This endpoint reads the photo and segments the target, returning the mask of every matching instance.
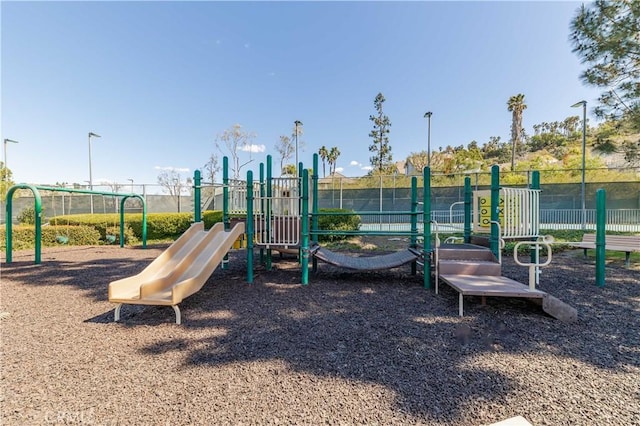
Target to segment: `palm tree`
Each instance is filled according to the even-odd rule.
[[[512,148],[511,170],[514,171],[515,167],[515,156],[516,154],[518,141],[522,138],[522,113],[528,107],[524,102],[524,94],[518,94],[510,97],[507,104],[509,112],[512,112],[512,124],[511,128]]]
[[[335,174],[335,171],[337,160],[341,153],[337,147],[332,147],[329,152],[328,155],[328,161],[330,168],[330,174]]]
[[[323,170],[323,177],[326,177],[326,171],[325,169],[326,161],[329,155],[329,152],[325,146],[323,145],[319,150],[318,154],[322,160]]]

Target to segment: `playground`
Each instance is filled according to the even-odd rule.
[[[640,374],[640,304],[639,265],[613,261],[606,264],[607,286],[596,287],[594,257],[584,260],[580,249],[554,254],[553,264],[543,270],[538,287],[574,305],[579,311],[578,322],[564,323],[547,315],[535,304],[524,299],[488,298],[486,304],[471,296],[463,317],[457,316],[457,292],[442,285],[439,294],[424,289],[421,275],[411,275],[410,265],[376,272],[350,271],[321,263],[306,286],[300,285],[300,266],[294,257],[274,256],[271,271],[256,261],[252,284],[247,283],[247,250],[231,251],[228,269],[217,268],[200,291],[181,302],[183,325],[175,325],[171,306],[126,305],[120,323],[113,322],[114,306],[105,296],[109,282],[136,274],[162,253],[166,246],[141,248],[105,246],[81,247],[43,248],[41,264],[33,264],[33,251],[14,251],[13,263],[2,265],[2,424],[385,424],[484,425],[520,415],[535,425],[640,424],[638,381]],[[527,283],[527,269],[514,264],[512,256],[504,256],[502,274]],[[367,244],[393,250],[379,242],[407,244],[392,238],[381,237]]]

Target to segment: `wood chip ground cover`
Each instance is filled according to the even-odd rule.
[[[272,272],[257,266],[254,284],[246,284],[246,251],[233,252],[229,269],[216,271],[202,290],[182,303],[183,325],[175,325],[173,309],[166,307],[124,306],[121,323],[113,323],[113,305],[106,300],[108,282],[140,272],[165,246],[143,249],[100,246],[45,248],[42,265],[33,265],[33,252],[16,252],[13,264],[2,263],[0,317],[2,336],[2,425],[61,424],[379,424],[484,425],[520,414],[535,425],[640,425],[640,266],[625,268],[622,262],[606,265],[607,287],[596,288],[593,260],[584,260],[576,251],[559,254],[542,274],[540,288],[579,309],[579,321],[567,325],[545,315],[537,305],[523,300],[489,298],[484,307],[478,298],[467,298],[464,319],[457,316],[457,293],[443,285],[438,296],[422,287],[422,277],[411,275],[409,266],[378,272],[349,272],[322,264],[303,288],[295,259],[276,256]],[[527,271],[505,257],[504,274],[524,283]]]

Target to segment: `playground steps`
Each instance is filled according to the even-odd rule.
[[[459,315],[463,317],[463,296],[481,296],[484,304],[484,297],[507,297],[524,298],[540,304],[544,312],[564,322],[573,322],[577,320],[577,310],[551,295],[536,289],[531,289],[526,285],[507,277],[501,276],[501,265],[489,249],[472,244],[443,244],[439,247],[438,262],[439,279],[454,289],[459,293]]]
[[[498,297],[525,298],[533,301],[541,305],[544,312],[561,321],[566,322],[573,322],[577,320],[577,310],[553,296],[540,290],[532,289],[525,285],[508,277],[498,276],[466,275],[440,275],[440,279],[454,289],[459,293],[459,317],[464,315],[463,300],[463,296]]]
[[[496,258],[491,251],[484,247],[471,244],[444,244],[439,247],[438,264],[439,275],[478,275],[501,276],[501,266]]]

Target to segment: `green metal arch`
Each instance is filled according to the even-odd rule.
[[[42,199],[36,186],[25,184],[18,184],[11,187],[7,192],[6,209],[6,232],[5,236],[6,256],[6,263],[12,263],[12,197],[16,190],[21,189],[27,189],[31,190],[34,196],[35,224],[35,263],[37,264],[41,263],[41,239],[42,233],[41,229]]]
[[[124,247],[124,203],[129,198],[136,198],[141,200],[143,208],[142,216],[142,230],[143,248],[146,248],[147,228],[147,222],[146,218],[147,214],[146,203],[143,196],[139,194],[125,194],[77,189],[44,186],[24,184],[18,184],[11,187],[7,192],[6,213],[6,233],[5,237],[6,257],[6,263],[12,263],[12,197],[16,190],[21,189],[30,189],[34,195],[35,225],[35,264],[41,263],[41,248],[42,232],[41,228],[42,200],[39,190],[44,190],[57,192],[80,193],[121,197],[120,206],[120,247]]]

